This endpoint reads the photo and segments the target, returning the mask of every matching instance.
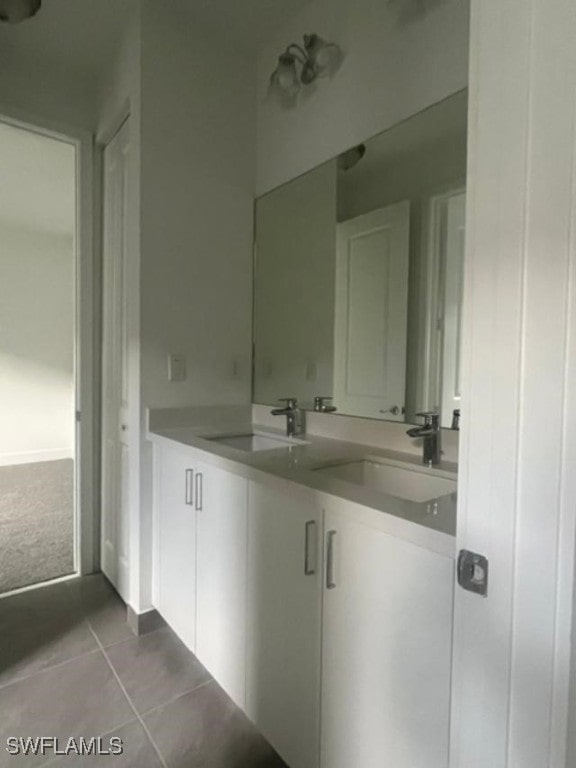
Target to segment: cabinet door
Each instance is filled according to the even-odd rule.
[[[446,768],[448,761],[449,712],[453,593],[453,560],[330,513],[325,518],[327,548],[323,614],[322,731],[322,768],[383,768]]]
[[[318,765],[319,749],[320,660],[321,644],[321,511],[290,497],[288,493],[281,494],[255,483],[251,483],[249,500],[247,695],[247,714],[291,768],[314,768]]]
[[[247,509],[248,481],[213,467],[196,463],[194,495],[198,518],[197,573],[197,620],[196,655],[236,703],[243,708],[245,704],[245,668]]]
[[[196,546],[196,512],[192,505],[193,471],[191,462],[183,452],[162,447],[158,449],[159,470],[156,475],[159,486],[158,490],[157,533],[158,538],[156,586],[157,602],[156,608],[190,650],[194,651],[195,645]]]

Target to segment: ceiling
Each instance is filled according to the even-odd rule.
[[[301,9],[310,4],[311,0],[186,0],[191,12],[198,21],[243,46],[254,48],[261,45],[272,32],[297,13]]]
[[[5,223],[11,227],[61,236],[72,236],[74,232],[75,208],[75,147],[71,144],[0,122],[0,227]]]
[[[34,18],[18,25],[0,24],[0,64],[26,60],[60,68],[73,68],[79,74],[96,79],[108,69],[122,38],[123,32],[133,10],[137,7],[139,0],[43,0],[42,8]],[[241,46],[255,48],[277,27],[310,2],[310,0],[182,0],[197,23],[208,31],[212,31]],[[156,0],[169,10],[172,0]]]
[[[0,64],[15,61],[39,62],[46,67],[71,68],[79,75],[94,77],[103,69],[107,68],[114,57],[135,0],[43,0],[42,8],[36,16],[18,25],[0,24]]]

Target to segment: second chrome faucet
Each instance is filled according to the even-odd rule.
[[[423,438],[423,463],[427,466],[435,466],[440,463],[441,453],[441,433],[439,421],[439,415],[435,410],[416,414],[419,417],[424,418],[424,425],[407,429],[407,435],[413,438]]]

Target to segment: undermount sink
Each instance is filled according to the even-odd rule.
[[[230,447],[247,452],[252,452],[275,449],[285,448],[303,443],[301,441],[297,441],[287,437],[286,438],[256,433],[247,433],[249,434],[229,435],[206,438],[213,442],[218,443]]]
[[[396,464],[365,459],[363,460],[317,468],[316,472],[382,492],[386,494],[414,502],[425,502],[454,493],[457,489],[457,482],[453,478],[433,474],[424,467],[399,466]]]

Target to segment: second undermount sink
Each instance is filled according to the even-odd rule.
[[[444,496],[455,493],[457,489],[457,482],[449,473],[435,474],[423,467],[404,465],[397,463],[365,459],[363,460],[317,468],[316,471],[322,474],[369,488],[409,501],[423,503]]]
[[[213,442],[247,452],[252,452],[275,449],[286,448],[295,445],[303,444],[303,441],[295,440],[291,438],[252,432],[253,433],[226,435],[206,438]]]

